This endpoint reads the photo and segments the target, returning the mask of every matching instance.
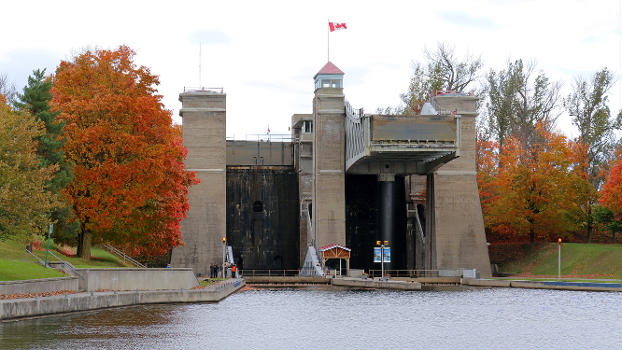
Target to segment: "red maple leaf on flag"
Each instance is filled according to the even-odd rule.
[[[346,23],[343,23],[329,22],[329,26],[330,32],[337,30],[347,29]]]

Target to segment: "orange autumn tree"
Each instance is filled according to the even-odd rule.
[[[498,143],[493,141],[489,141],[478,138],[476,141],[476,156],[477,176],[476,176],[478,185],[482,212],[486,222],[489,222],[488,218],[491,215],[498,197],[499,192],[497,188],[498,185],[496,180],[498,169]]]
[[[558,235],[565,235],[575,229],[576,221],[578,188],[582,186],[584,180],[576,174],[572,145],[561,135],[547,132],[540,123],[536,129],[536,140],[526,149],[523,143],[513,136],[507,139],[503,147],[496,152],[492,150],[494,146],[479,145],[481,150],[478,155],[480,190],[486,227],[502,239],[517,240],[528,238],[530,242],[534,242],[539,238],[552,238]],[[498,153],[497,166],[493,166],[491,159]]]
[[[600,191],[600,204],[607,208],[612,212],[616,220],[622,221],[622,147],[621,145],[616,153],[615,161],[612,162],[610,171],[606,178],[606,180]]]
[[[114,50],[85,51],[69,61],[61,61],[54,78],[52,107],[62,112],[58,118],[65,122],[66,154],[75,165],[74,178],[65,191],[80,224],[78,239],[78,256],[89,258],[91,243],[108,242],[120,244],[132,249],[135,254],[157,255],[183,243],[179,225],[189,208],[187,199],[188,187],[196,182],[194,173],[185,171],[183,163],[186,151],[181,142],[181,134],[172,126],[171,113],[165,109],[156,90],[159,80],[147,67],[134,65],[134,52],[126,45]]]

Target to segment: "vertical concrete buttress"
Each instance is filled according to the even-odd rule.
[[[476,108],[477,98],[470,96],[435,96],[436,103],[444,110],[456,110],[457,114],[461,116],[461,152],[459,157],[442,166],[434,172],[433,179],[428,176],[428,191],[433,191],[434,195],[431,199],[431,206],[435,209],[433,215],[429,221],[434,232],[430,246],[431,252],[427,262],[431,268],[445,269],[466,268],[476,268],[484,278],[491,276],[491,270],[484,228],[484,224],[476,178],[475,157],[475,119],[477,115]]]
[[[316,247],[334,243],[345,245],[346,240],[345,223],[345,101],[342,88],[316,88],[313,104],[314,123],[313,144],[313,198],[312,215],[314,235],[316,240]]]
[[[205,275],[209,274],[209,265],[213,263],[222,262],[222,256],[223,246],[220,238],[226,234],[226,94],[205,90],[180,93],[179,100],[183,103],[179,114],[183,119],[183,144],[189,150],[185,163],[187,170],[195,171],[200,180],[199,184],[191,187],[189,191],[189,202],[190,208],[187,218],[181,222],[182,237],[185,245],[174,249],[172,254],[171,263],[173,267],[192,267],[195,273]]]

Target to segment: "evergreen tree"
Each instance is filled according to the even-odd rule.
[[[27,111],[43,124],[45,128],[44,132],[36,138],[37,144],[37,154],[41,168],[46,168],[53,165],[58,165],[58,171],[46,182],[46,189],[59,200],[60,205],[52,209],[49,220],[54,223],[54,237],[59,241],[74,243],[77,236],[79,225],[75,220],[70,207],[64,198],[62,192],[72,179],[72,164],[65,158],[63,147],[66,141],[63,135],[64,122],[57,120],[58,111],[54,112],[50,111],[49,101],[53,98],[50,92],[52,85],[52,80],[45,77],[45,70],[36,69],[28,79],[28,85],[24,87],[23,94],[18,95],[17,107],[21,110]]]

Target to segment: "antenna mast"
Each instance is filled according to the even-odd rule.
[[[199,65],[198,69],[199,77],[199,85],[202,89],[202,71],[201,73],[202,65],[202,54],[201,50],[202,44],[200,41],[199,50]]]

